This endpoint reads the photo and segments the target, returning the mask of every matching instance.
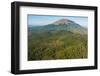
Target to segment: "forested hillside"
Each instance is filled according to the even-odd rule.
[[[88,48],[87,45],[87,29],[72,21],[66,19],[62,19],[60,20],[59,20],[51,24],[46,25],[42,26],[29,26],[28,29],[28,59],[29,61],[34,60],[47,60],[64,59],[72,59],[87,58],[88,53],[87,48]]]

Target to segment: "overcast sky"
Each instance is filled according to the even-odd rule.
[[[35,26],[41,26],[49,24],[54,22],[60,19],[68,19],[73,21],[79,24],[84,27],[87,27],[88,25],[88,17],[78,16],[57,16],[43,15],[28,15],[28,25]]]

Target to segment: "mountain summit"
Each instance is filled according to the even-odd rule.
[[[56,21],[52,24],[57,25],[66,25],[70,23],[74,23],[74,22],[68,19],[61,19]]]
[[[51,24],[50,23],[47,27],[46,25],[46,30],[59,31],[63,30],[64,31],[69,31],[75,33],[82,34],[86,34],[87,33],[87,29],[85,28],[73,21],[68,19],[60,19],[56,21]]]
[[[49,32],[53,32],[51,33],[55,32],[59,32],[57,31],[62,32],[62,31],[65,32],[69,32],[69,31],[73,33],[82,34],[87,34],[87,29],[86,29],[80,25],[75,22],[68,19],[60,19],[50,24],[42,26],[35,26],[33,29],[31,26],[29,30],[31,30],[29,31],[33,30],[41,32],[46,32],[44,31]]]

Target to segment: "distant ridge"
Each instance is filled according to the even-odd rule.
[[[60,19],[50,24],[42,26],[35,26],[32,28],[33,27],[29,27],[29,31],[33,30],[36,31],[38,30],[40,32],[53,32],[60,31],[58,32],[62,31],[67,32],[69,31],[73,33],[82,34],[87,34],[87,29],[83,27],[75,22],[68,19]]]

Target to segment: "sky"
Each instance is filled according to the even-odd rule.
[[[88,25],[88,17],[80,16],[54,16],[50,15],[52,16],[48,15],[28,15],[28,25],[35,26],[41,26],[45,25],[50,24],[60,19],[68,19],[73,21],[79,24],[84,27],[87,27]]]

